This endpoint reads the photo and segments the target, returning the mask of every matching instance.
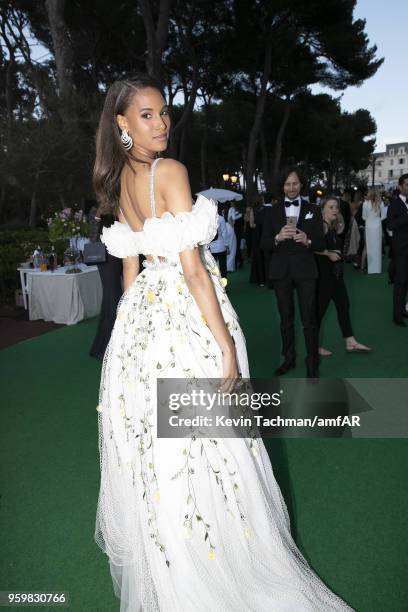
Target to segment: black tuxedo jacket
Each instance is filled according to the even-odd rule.
[[[275,245],[275,237],[287,222],[284,201],[279,202],[269,209],[269,213],[264,218],[261,245],[261,249],[272,252],[269,274],[270,280],[279,280],[289,275],[295,280],[318,278],[318,272],[313,251],[322,251],[326,249],[321,210],[316,204],[310,204],[302,198],[297,225],[297,228],[303,231],[311,241],[311,245],[307,247],[292,240],[285,240]]]
[[[393,232],[392,239],[392,247],[394,255],[408,253],[408,208],[400,197],[393,199],[388,207],[387,216],[387,227]]]

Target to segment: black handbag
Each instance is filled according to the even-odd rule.
[[[98,241],[89,242],[84,245],[83,256],[83,262],[87,265],[93,265],[99,263],[103,263],[107,261],[106,252],[106,247],[102,242]]]

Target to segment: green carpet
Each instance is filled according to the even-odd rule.
[[[1,422],[0,590],[69,591],[72,611],[118,611],[119,605],[113,594],[107,560],[92,539],[99,482],[96,410],[100,363],[87,355],[97,324],[95,318],[0,351],[3,396]],[[407,610],[408,588],[406,573],[408,562],[406,511],[408,502],[406,468],[408,456],[408,440],[292,440],[267,440],[274,469],[290,511],[296,541],[316,571],[328,585],[359,612],[403,612]],[[333,308],[329,311],[324,327],[324,345],[336,353],[322,363],[321,374],[328,377],[406,377],[408,373],[406,354],[408,331],[390,324],[391,292],[384,276],[366,276],[348,269],[347,279],[352,305],[352,317],[357,338],[373,347],[371,355],[346,355]],[[230,296],[239,314],[247,339],[252,376],[269,377],[280,361],[279,325],[273,291],[250,286],[247,281],[248,269],[230,276]],[[303,340],[299,332],[299,360],[292,376],[303,377]]]

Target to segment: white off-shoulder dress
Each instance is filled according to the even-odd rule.
[[[159,218],[154,214],[154,162],[151,173],[151,199],[152,217],[146,220],[142,231],[133,231],[128,225],[117,222],[103,230],[102,239],[110,253],[118,257],[134,256],[142,253],[154,257],[124,293],[118,305],[116,322],[104,358],[99,392],[98,417],[101,478],[95,530],[95,541],[108,556],[115,594],[120,598],[120,612],[323,612],[353,610],[326,587],[306,562],[291,537],[288,513],[262,440],[243,438],[157,438],[156,391],[157,378],[222,378],[222,354],[185,281],[179,257],[181,251],[198,247],[204,264],[213,282],[224,318],[235,343],[240,371],[243,377],[249,377],[245,340],[235,312],[225,292],[217,266],[208,248],[217,230],[217,205],[200,195],[191,212],[173,214],[166,212]]]

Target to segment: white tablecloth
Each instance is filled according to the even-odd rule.
[[[27,270],[27,291],[29,299],[29,316],[30,320],[42,319],[61,324],[72,325],[84,319],[98,315],[100,311],[102,298],[102,287],[98,270],[96,266],[87,266],[83,264],[78,265],[84,271],[76,274],[65,274],[66,267],[57,268],[54,272],[41,272],[37,270]]]

